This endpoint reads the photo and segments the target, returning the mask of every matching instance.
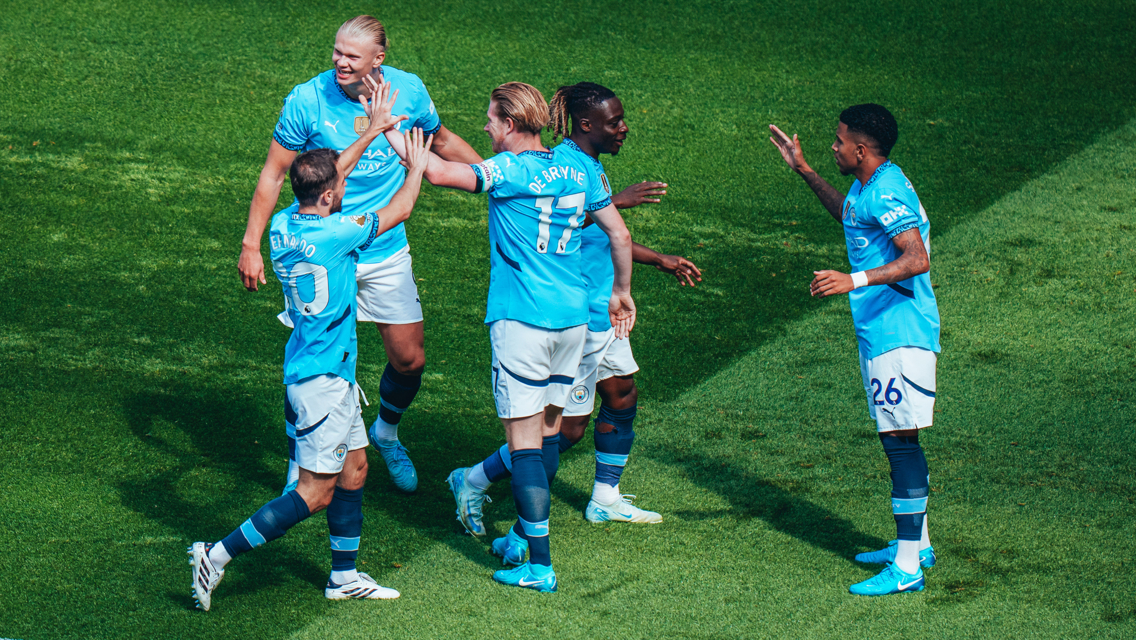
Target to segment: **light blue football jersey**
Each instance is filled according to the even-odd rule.
[[[288,150],[301,151],[319,148],[331,148],[341,152],[357,139],[369,123],[365,111],[358,101],[349,99],[336,80],[334,70],[329,70],[294,88],[286,98],[274,134],[274,139]],[[359,214],[376,211],[386,206],[404,182],[406,171],[399,163],[399,158],[384,136],[380,135],[367,149],[351,174],[347,177],[343,209],[346,214]],[[383,80],[391,82],[391,90],[400,90],[392,113],[409,117],[398,126],[403,132],[418,126],[427,134],[436,133],[442,126],[426,88],[416,75],[383,65]],[[360,253],[359,262],[366,264],[382,262],[407,246],[405,227],[401,224],[384,233],[368,250]]]
[[[898,166],[889,161],[879,167],[866,184],[854,182],[843,204],[843,221],[849,259],[853,273],[880,267],[899,258],[900,252],[892,241],[895,236],[910,229],[918,229],[930,256],[929,220],[910,182]],[[850,306],[861,352],[867,358],[873,358],[898,347],[919,347],[940,353],[940,319],[928,272],[893,284],[862,287],[849,293]]]
[[[301,214],[296,203],[274,215],[270,227],[270,253],[274,272],[282,284],[287,314],[294,328],[285,348],[284,369],[284,384],[291,384],[314,375],[331,374],[355,383],[357,352],[356,343],[356,266],[359,252],[366,251],[376,239],[379,226],[378,217],[371,213],[356,215],[334,214],[324,218],[314,214]]]
[[[588,291],[589,307],[589,316],[588,327],[589,331],[602,332],[611,328],[608,306],[611,297],[614,280],[614,269],[611,257],[611,246],[609,237],[597,224],[591,224],[582,229],[581,244],[583,268],[582,274]],[[590,165],[594,168],[595,180],[599,181],[603,188],[602,193],[594,193],[593,197],[602,199],[588,203],[585,210],[589,213],[604,208],[611,203],[611,187],[601,163],[587,154],[570,139],[565,139],[556,149],[563,147],[565,152],[578,154],[585,165]]]
[[[602,200],[603,186],[595,177],[595,170],[590,160],[561,146],[552,151],[526,151],[516,154],[505,152],[472,166],[489,197],[490,282],[485,323],[510,319],[549,329],[559,329],[585,324],[589,321],[587,289],[581,271],[580,230],[588,204]]]

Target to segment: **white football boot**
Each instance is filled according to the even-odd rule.
[[[187,548],[187,554],[191,556],[189,563],[193,569],[193,593],[197,607],[205,611],[209,611],[211,604],[211,594],[224,575],[224,570],[215,568],[208,556],[209,550],[213,545],[202,542],[195,542],[191,547]]]
[[[344,585],[337,585],[329,580],[325,592],[325,597],[332,600],[353,599],[397,599],[401,594],[396,590],[378,585],[368,574],[360,572],[357,579]]]
[[[588,521],[593,523],[608,522],[625,522],[654,524],[662,522],[662,516],[658,513],[641,509],[631,504],[630,500],[635,498],[635,495],[623,494],[615,503],[608,505],[601,504],[594,499],[590,500],[585,511],[585,516]]]

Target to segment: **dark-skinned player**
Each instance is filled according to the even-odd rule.
[[[614,278],[609,245],[594,226],[587,226],[583,231],[584,277],[589,289],[590,318],[587,341],[558,435],[545,438],[542,446],[549,480],[555,473],[559,456],[583,438],[597,391],[602,401],[595,427],[596,471],[592,497],[584,513],[591,522],[614,522],[661,523],[661,515],[635,507],[619,490],[619,481],[632,447],[638,393],[633,376],[638,369],[628,339],[616,339],[606,312]],[[612,91],[597,84],[585,82],[559,89],[550,103],[551,127],[555,137],[566,136],[561,145],[593,162],[609,193],[611,189],[599,160],[601,154],[617,155],[629,134],[621,102]],[[486,533],[480,516],[487,486],[510,475],[508,451],[502,448],[474,467],[454,470],[448,479],[457,503],[458,518],[471,534],[479,536]],[[702,275],[695,265],[682,257],[662,254],[635,242],[632,261],[653,266],[676,277],[681,286],[694,286]],[[668,185],[658,182],[640,182],[611,197],[619,210],[658,201]],[[524,562],[525,547],[523,539],[512,529],[508,535],[493,542],[493,551],[511,565]]]

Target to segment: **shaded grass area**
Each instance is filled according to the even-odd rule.
[[[428,379],[403,432],[424,482],[414,498],[395,493],[378,465],[367,499],[365,570],[409,594],[384,609],[330,606],[317,596],[326,572],[326,532],[319,516],[247,560],[225,580],[216,612],[191,612],[182,549],[192,539],[221,537],[280,489],[284,462],[279,371],[286,330],[272,320],[280,304],[275,283],[253,297],[240,288],[233,269],[249,198],[283,94],[328,65],[331,37],[339,22],[374,6],[104,2],[10,7],[0,17],[0,56],[8,83],[0,98],[1,280],[10,302],[0,308],[1,403],[9,422],[0,448],[1,536],[20,552],[0,556],[0,577],[28,588],[0,591],[0,635],[20,638],[362,635],[458,636],[466,628],[521,635],[512,625],[541,625],[569,635],[596,635],[630,615],[639,634],[684,637],[788,635],[899,634],[920,621],[944,625],[951,606],[967,612],[976,634],[1027,628],[1039,616],[1054,636],[1083,623],[1106,635],[1132,629],[1131,585],[1074,568],[1097,531],[1131,540],[1131,440],[1119,427],[1131,420],[1131,298],[1132,131],[1124,128],[1094,152],[1109,162],[1062,170],[1060,184],[1027,201],[986,207],[1133,115],[1132,12],[1126,4],[1025,3],[994,9],[965,2],[864,10],[851,3],[621,6],[619,21],[584,19],[608,10],[602,6],[415,4],[381,7],[393,42],[390,62],[424,77],[447,125],[487,152],[480,122],[490,87],[519,77],[547,91],[581,79],[604,82],[622,95],[631,115],[632,142],[606,165],[616,185],[660,177],[672,185],[663,205],[627,212],[636,239],[693,258],[707,272],[706,284],[691,292],[646,269],[636,273],[643,440],[627,482],[669,521],[647,532],[589,527],[580,520],[592,464],[586,452],[569,455],[556,491],[557,564],[567,588],[551,602],[490,588],[484,546],[457,534],[442,479],[453,466],[477,461],[502,438],[486,387],[489,352],[481,321],[486,281],[484,202],[428,187],[409,229],[427,318]],[[840,108],[869,99],[895,107],[903,134],[895,158],[913,179],[933,219],[936,277],[945,321],[940,428],[942,512],[932,516],[950,558],[917,602],[847,602],[842,586],[869,574],[846,559],[891,537],[884,501],[887,472],[863,412],[845,303],[808,300],[805,287],[811,269],[845,265],[840,234],[764,139],[769,121],[802,133],[810,160],[819,168]],[[374,330],[361,328],[360,381],[376,388],[383,364]],[[1077,611],[1053,587],[1051,574],[1104,588]],[[511,516],[507,486],[494,488],[493,524],[502,533]],[[1131,547],[1107,550],[1103,567],[1132,562]]]

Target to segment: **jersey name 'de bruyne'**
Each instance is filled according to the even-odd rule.
[[[293,329],[285,348],[284,369],[284,384],[291,384],[315,375],[330,374],[354,383],[357,357],[356,314],[356,267],[359,253],[367,250],[376,241],[379,224],[378,217],[370,212],[357,215],[333,214],[327,217],[298,213],[299,204],[294,204],[273,216],[270,228],[270,253],[274,272],[282,284],[286,307]]]
[[[289,150],[304,151],[319,148],[331,148],[341,152],[360,137],[369,122],[365,110],[359,102],[348,97],[336,80],[334,70],[329,70],[294,88],[286,98],[273,137],[280,144]],[[386,206],[404,182],[406,171],[399,163],[399,158],[384,136],[378,136],[368,147],[347,180],[342,210],[348,214],[375,212]],[[408,120],[399,123],[399,130],[420,127],[427,136],[436,132],[442,127],[433,103],[423,83],[416,75],[383,65],[383,81],[390,82],[392,92],[397,89],[399,94],[391,112],[408,115]],[[400,224],[381,235],[366,251],[360,252],[359,262],[365,264],[381,263],[407,246],[407,239],[404,226]]]
[[[581,231],[586,212],[605,207],[610,199],[594,163],[582,154],[571,152],[562,145],[551,151],[504,152],[472,166],[489,198],[490,282],[485,324],[507,318],[547,329],[559,329],[585,324],[589,321],[587,288],[582,274]]]
[[[898,166],[889,161],[879,167],[865,185],[855,180],[843,203],[842,216],[849,260],[853,272],[864,271],[880,267],[899,258],[900,252],[891,239],[909,229],[917,229],[930,256],[930,226],[928,218],[910,182]],[[940,353],[940,319],[928,272],[891,284],[858,288],[849,293],[850,306],[861,353],[867,358],[874,358],[897,347],[919,347]]]

